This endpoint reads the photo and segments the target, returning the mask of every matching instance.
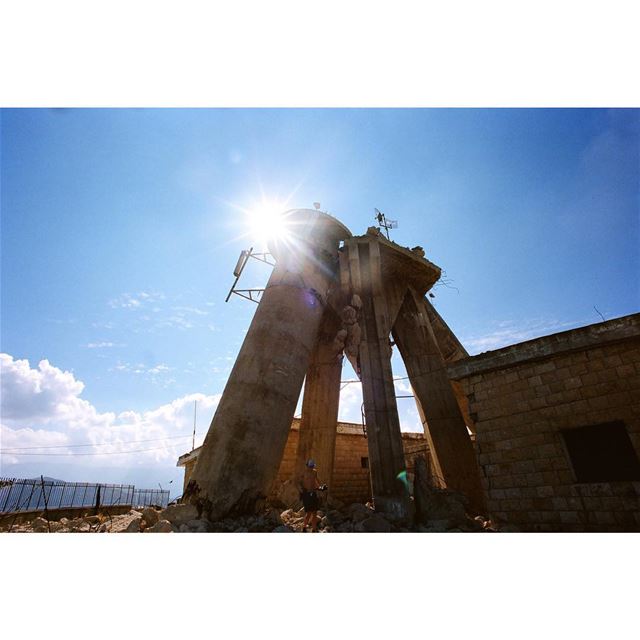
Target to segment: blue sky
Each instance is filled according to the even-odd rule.
[[[256,306],[237,297],[225,303],[238,253],[252,242],[244,214],[264,198],[303,208],[317,201],[358,235],[373,223],[374,206],[400,222],[391,239],[403,245],[421,245],[456,288],[437,287],[435,305],[471,354],[600,320],[594,306],[608,319],[638,311],[640,299],[639,218],[640,110],[413,109],[73,110],[2,110],[1,150],[2,264],[3,448],[47,446],[58,448],[25,450],[66,453],[155,449],[140,455],[29,457],[14,454],[2,456],[2,475],[44,474],[91,480],[136,478],[141,484],[180,478],[174,458],[189,448],[189,439],[160,440],[190,432],[194,399],[199,400],[198,439],[203,436]],[[341,417],[356,419],[360,410],[355,384],[346,389]],[[246,270],[243,284],[257,286],[265,282],[269,271],[256,263]],[[403,428],[417,429],[415,411],[400,399]],[[64,446],[89,443],[114,443],[88,448]],[[394,358],[395,373],[404,375],[401,363]]]

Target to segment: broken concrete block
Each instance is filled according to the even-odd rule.
[[[176,525],[186,524],[188,521],[198,519],[198,510],[195,505],[189,504],[177,504],[167,507],[160,515],[161,518],[167,520]]]
[[[189,531],[199,533],[205,533],[209,531],[210,527],[208,521],[200,519],[195,519],[188,521],[185,525],[181,525],[181,531],[183,526],[186,526]]]
[[[147,526],[152,526],[156,524],[160,519],[160,515],[158,511],[151,507],[148,507],[142,510],[142,518],[145,522]]]
[[[355,503],[350,506],[348,510],[352,520],[355,523],[359,522],[372,515],[374,512],[366,506],[358,503]]]
[[[41,517],[36,517],[31,523],[32,530],[35,532],[48,532],[48,525],[47,520]]]
[[[145,533],[166,533],[173,532],[173,527],[171,523],[167,520],[159,520],[156,524],[144,530]]]
[[[125,530],[124,528],[124,532],[140,532],[141,524],[143,519],[141,515],[138,517],[133,519],[129,524]]]

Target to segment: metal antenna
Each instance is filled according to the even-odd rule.
[[[395,220],[387,220],[386,215],[376,208],[373,208],[376,214],[375,218],[382,229],[383,227],[389,240],[390,240],[389,229],[394,229],[398,227],[398,222]]]
[[[232,294],[235,294],[258,304],[264,289],[259,288],[245,289],[237,289],[236,286],[249,259],[252,258],[273,267],[276,264],[272,261],[274,256],[267,252],[254,252],[252,247],[247,250],[241,251],[239,258],[233,272],[235,279],[224,302],[228,302]]]

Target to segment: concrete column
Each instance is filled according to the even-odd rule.
[[[370,472],[375,509],[404,517],[408,517],[408,494],[401,474],[406,471],[405,461],[391,365],[391,348],[389,342],[390,327],[388,320],[388,311],[383,293],[380,250],[376,237],[357,238],[346,243],[348,247],[352,290],[363,300],[360,321],[362,332],[359,355],[368,443]]]
[[[460,491],[469,498],[471,508],[478,513],[485,513],[485,498],[476,457],[470,437],[446,371],[446,367],[420,296],[410,290],[405,299],[396,320],[393,330],[394,339],[403,359],[416,398],[438,474],[442,477],[447,487]]]
[[[331,491],[340,391],[340,383],[342,371],[342,358],[341,349],[336,348],[335,337],[341,326],[340,320],[333,310],[328,308],[325,313],[319,335],[306,376],[296,461],[295,476],[300,477],[303,473],[305,462],[311,457],[316,463],[320,482],[328,484]]]
[[[327,294],[335,279],[339,241],[351,236],[347,228],[330,216],[311,210],[296,210],[287,213],[288,236],[279,240],[271,247],[276,263],[230,376],[204,442],[184,499],[198,505],[210,519],[254,511],[262,503],[278,471],[297,402],[326,305]]]

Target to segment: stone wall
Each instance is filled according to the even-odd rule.
[[[371,492],[368,461],[368,444],[360,425],[348,423],[339,423],[337,431],[333,478],[330,489],[331,496],[345,503],[364,502],[371,500]],[[276,482],[282,482],[293,477],[298,438],[299,422],[294,420]],[[415,433],[403,433],[402,435],[408,474],[413,472],[413,460],[416,455],[424,455],[429,463],[428,446],[423,434]],[[325,481],[322,474],[322,469],[318,469],[318,476],[321,483]]]
[[[330,488],[331,496],[345,503],[361,502],[365,503],[371,499],[371,494],[368,461],[368,445],[360,424],[339,423],[336,444],[333,479]],[[294,418],[276,480],[276,484],[292,478],[294,473],[296,453],[298,444],[299,420]],[[402,433],[408,474],[413,472],[413,461],[416,455],[424,455],[429,465],[429,455],[427,442],[421,433]],[[198,448],[192,452],[181,457],[179,464],[185,467],[185,488],[197,459]],[[318,469],[318,476],[321,483],[326,481],[322,473],[322,469]]]
[[[476,448],[491,515],[501,523],[512,523],[524,531],[640,531],[640,480],[580,483],[562,432],[592,425],[617,423],[601,429],[625,429],[636,456],[640,458],[640,314],[612,321],[542,338],[462,360],[448,367],[450,376],[459,382],[467,398],[469,411],[476,433]]]

